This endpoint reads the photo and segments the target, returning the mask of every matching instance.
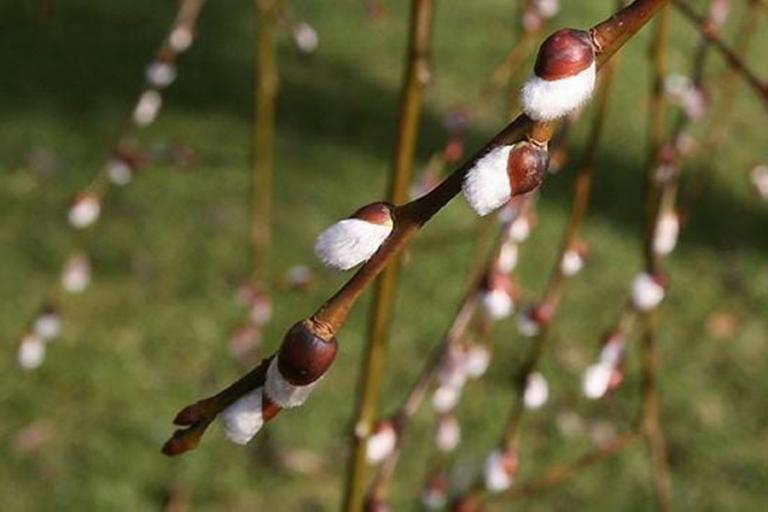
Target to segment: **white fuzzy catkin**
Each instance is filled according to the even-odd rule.
[[[764,165],[758,165],[751,170],[750,175],[750,179],[756,191],[761,198],[768,199],[768,166]]]
[[[660,284],[650,275],[646,273],[641,273],[636,276],[632,285],[632,300],[636,309],[640,311],[648,311],[656,307],[663,299],[665,294],[664,287]]]
[[[521,94],[520,102],[523,112],[534,120],[544,121],[553,120],[565,116],[583,105],[591,96],[594,89],[596,77],[596,65],[594,61],[589,67],[574,75],[556,80],[546,80],[534,74],[524,84]]]
[[[535,410],[543,406],[548,401],[549,392],[548,383],[542,374],[538,372],[532,372],[528,377],[526,387],[524,393],[524,404],[529,409]]]
[[[514,303],[512,298],[506,290],[499,288],[482,292],[481,303],[483,310],[490,319],[499,320],[508,317],[512,312],[514,308]]]
[[[422,492],[422,503],[427,510],[440,510],[446,505],[447,501],[446,493],[444,489],[433,486],[429,486]]]
[[[108,162],[106,167],[107,169],[107,174],[110,180],[110,182],[118,186],[123,186],[128,184],[132,179],[133,175],[133,171],[130,166],[121,160],[117,159],[113,159]]]
[[[478,344],[474,344],[467,347],[464,357],[464,372],[468,378],[476,379],[483,375],[489,367],[491,356],[489,349],[483,345]]]
[[[654,251],[657,255],[664,256],[670,254],[676,246],[679,232],[679,219],[677,214],[673,212],[667,212],[660,217],[655,230],[653,244]]]
[[[35,334],[27,334],[22,340],[18,349],[17,359],[20,366],[26,370],[31,370],[35,369],[41,365],[44,359],[46,349],[44,340]]]
[[[601,361],[586,368],[582,381],[582,389],[583,393],[587,398],[594,399],[602,398],[608,390],[614,367],[612,364]]]
[[[61,320],[58,314],[54,312],[47,312],[49,313],[44,313],[37,317],[34,322],[33,329],[34,333],[44,341],[51,341],[59,335],[61,327]]]
[[[68,214],[68,220],[71,225],[76,228],[83,229],[88,227],[95,223],[99,216],[101,208],[100,201],[96,196],[90,195],[84,195],[77,198],[70,208]]]
[[[616,367],[622,360],[625,348],[625,343],[623,337],[619,336],[613,336],[604,344],[600,352],[599,361]]]
[[[359,219],[351,218],[337,222],[319,234],[315,244],[315,253],[322,263],[329,267],[341,270],[348,270],[368,260],[379,248],[392,232],[393,226],[389,224],[376,224]]]
[[[510,199],[512,191],[510,186],[507,169],[509,155],[513,146],[509,145],[494,148],[477,160],[465,176],[462,188],[464,197],[473,210],[481,216],[486,215],[505,204]]]
[[[147,126],[154,122],[159,112],[162,102],[162,96],[158,91],[151,89],[144,92],[140,97],[133,112],[133,119],[135,124],[141,127]]]
[[[391,424],[387,423],[379,424],[378,429],[369,436],[366,446],[366,459],[369,464],[376,464],[381,462],[393,452],[396,446],[397,439],[397,435]]]
[[[584,262],[580,253],[576,250],[572,249],[567,249],[563,255],[561,263],[561,270],[564,275],[569,276],[576,275],[583,267]]]
[[[305,386],[297,386],[292,384],[285,379],[279,371],[278,362],[278,356],[274,356],[267,370],[264,392],[269,399],[275,404],[282,408],[291,408],[300,406],[304,403],[311,393],[313,389],[320,381],[322,377],[315,381]]]
[[[500,272],[506,274],[512,271],[516,267],[518,260],[518,247],[516,243],[510,242],[502,244],[497,261],[497,265]]]
[[[145,73],[146,80],[152,87],[163,88],[169,86],[176,79],[176,70],[174,65],[168,62],[154,61],[147,66]]]
[[[530,220],[525,215],[521,215],[512,222],[509,227],[508,233],[511,239],[518,243],[522,243],[530,236],[531,228]]]
[[[79,293],[85,290],[90,282],[91,272],[91,268],[90,263],[87,257],[83,255],[75,255],[69,258],[61,274],[61,285],[67,292],[74,293]]]
[[[238,444],[244,445],[250,441],[262,427],[264,422],[263,415],[263,388],[259,388],[245,395],[224,410],[218,417],[222,425],[226,436],[232,441]]]
[[[316,30],[310,25],[304,22],[300,22],[294,27],[292,35],[296,45],[300,51],[306,54],[310,54],[316,51],[319,45],[319,38]]]
[[[535,337],[540,331],[540,325],[531,317],[531,312],[529,309],[520,312],[517,316],[517,329],[520,334],[526,337]]]
[[[444,453],[452,452],[459,444],[461,437],[460,425],[454,416],[451,415],[442,417],[439,421],[435,435],[435,443],[438,450]]]
[[[193,35],[191,30],[185,26],[176,26],[170,34],[168,42],[170,46],[175,52],[180,53],[188,49],[191,45],[193,41]]]
[[[260,294],[255,298],[250,306],[249,315],[251,322],[258,326],[262,326],[268,323],[272,314],[272,304],[268,297]]]
[[[461,388],[442,385],[435,389],[432,400],[432,406],[434,411],[440,413],[446,413],[452,410],[458,402],[461,392]]]
[[[496,493],[506,490],[511,486],[514,480],[512,475],[506,466],[506,458],[500,450],[496,450],[487,457],[484,467],[484,479],[486,489],[491,492]]]

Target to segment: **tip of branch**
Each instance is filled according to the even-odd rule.
[[[185,426],[189,426],[193,425],[201,420],[203,416],[203,408],[199,401],[197,403],[187,406],[176,415],[173,421],[174,425]]]
[[[165,455],[170,457],[180,455],[186,452],[194,449],[198,446],[202,432],[198,429],[194,428],[184,429],[176,430],[172,436],[163,446],[161,451]]]

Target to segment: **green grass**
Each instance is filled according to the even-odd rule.
[[[182,60],[159,121],[141,136],[147,147],[179,139],[196,149],[201,163],[190,171],[155,166],[109,197],[104,215],[88,243],[95,262],[95,279],[87,293],[64,302],[65,330],[39,371],[24,374],[15,364],[16,343],[73,241],[64,220],[68,200],[93,176],[139,88],[143,67],[172,17],[175,1],[58,2],[54,18],[38,21],[18,2],[0,7],[0,62],[6,63],[0,88],[0,337],[0,510],[159,510],[169,485],[190,490],[195,510],[334,510],[338,503],[367,305],[364,299],[341,334],[338,361],[306,407],[283,413],[268,429],[274,446],[310,450],[321,456],[323,471],[309,476],[259,465],[255,450],[233,446],[214,426],[196,452],[170,460],[158,453],[176,409],[229,383],[240,371],[227,353],[226,337],[242,314],[231,295],[248,269],[248,219],[251,92],[251,34],[249,2],[211,2],[203,11],[197,44]],[[766,316],[768,309],[768,208],[750,193],[745,170],[765,156],[766,112],[744,86],[736,104],[730,140],[718,153],[687,165],[685,204],[691,214],[677,252],[666,262],[673,284],[660,322],[662,418],[668,439],[676,508],[688,510],[760,510],[768,483]],[[358,0],[293,3],[297,15],[317,27],[322,41],[316,57],[302,60],[282,34],[275,190],[275,240],[270,265],[276,277],[292,264],[309,264],[319,272],[318,285],[306,294],[278,290],[264,350],[274,349],[284,328],[313,311],[345,278],[318,269],[310,252],[316,231],[383,194],[392,140],[405,32],[406,2],[386,2],[391,15],[378,25],[363,21]],[[569,288],[542,366],[552,389],[550,404],[524,421],[521,478],[578,454],[590,445],[589,431],[627,426],[635,415],[639,385],[636,356],[622,391],[601,403],[587,403],[578,393],[579,377],[638,265],[647,72],[647,30],[624,50],[584,235],[593,249],[589,265]],[[464,285],[475,217],[459,198],[437,217],[414,244],[402,276],[383,400],[386,409],[396,405],[448,321]],[[439,2],[435,28],[435,81],[427,95],[416,165],[442,142],[441,118],[453,105],[466,102],[479,113],[466,143],[473,149],[503,125],[503,98],[482,106],[471,104],[491,69],[515,39],[515,2],[487,0],[472,2]],[[517,507],[533,510],[649,510],[653,504],[645,449],[639,444],[562,487]],[[470,387],[460,412],[466,438],[456,458],[459,465],[475,466],[494,443],[511,398],[510,384],[527,342],[516,335],[511,321],[501,323],[494,336],[498,352],[487,379]],[[539,206],[539,227],[521,254],[520,276],[528,298],[541,292],[566,217],[572,168],[546,182]],[[430,423],[424,410],[408,438],[394,493],[395,510],[416,510]],[[606,16],[613,1],[568,1],[556,24],[581,26]],[[675,14],[671,67],[686,72],[693,33]],[[35,179],[27,168],[27,155],[38,146],[54,152],[60,171],[46,180]],[[15,445],[18,432],[35,421],[49,426],[50,440],[26,454]],[[713,312],[729,312],[739,320],[735,335],[726,339],[711,337],[705,324]],[[761,76],[768,76],[768,33],[762,31],[748,60]],[[571,161],[577,160],[588,123],[586,116],[570,138]],[[556,425],[577,414],[584,429],[566,438]],[[723,63],[713,55],[710,76],[715,81]]]

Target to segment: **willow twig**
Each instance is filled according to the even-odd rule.
[[[529,378],[539,364],[548,335],[548,328],[563,292],[567,277],[563,270],[562,262],[565,254],[574,244],[587,207],[591,185],[594,162],[603,130],[615,65],[611,63],[605,67],[596,96],[596,107],[587,145],[577,172],[573,187],[573,201],[556,260],[539,307],[544,307],[549,311],[547,321],[542,324],[527,353],[515,380],[515,398],[501,435],[500,444],[504,452],[517,453],[518,436],[520,426],[525,409],[524,396]],[[479,479],[460,501],[466,503],[475,503],[482,500],[485,495],[483,483]]]
[[[393,256],[392,260],[374,283],[373,301],[368,333],[360,371],[360,382],[351,441],[351,451],[344,497],[343,509],[352,512],[359,510],[364,499],[364,482],[366,473],[365,450],[367,440],[375,421],[385,354],[388,342],[398,268],[397,256]],[[402,204],[407,198],[422,101],[423,91],[430,81],[429,54],[432,34],[433,0],[412,0],[405,74],[400,100],[399,115],[388,197],[390,204]]]
[[[252,270],[255,282],[263,282],[267,274],[267,251],[271,237],[271,201],[274,145],[275,106],[278,83],[278,72],[276,60],[276,23],[279,13],[279,0],[254,0],[256,33],[254,53],[254,64],[253,161],[251,232],[253,266]]]
[[[310,325],[314,334],[326,339],[332,339],[343,325],[351,309],[369,284],[400,254],[421,227],[425,224],[461,191],[464,178],[477,160],[496,147],[513,144],[526,139],[544,144],[551,138],[555,123],[535,122],[522,114],[504,128],[439,185],[428,194],[411,202],[395,207],[393,214],[395,225],[390,235],[373,256],[330,298],[304,323]],[[653,17],[670,0],[637,0],[589,30],[596,53],[596,63],[599,68]],[[184,410],[190,413],[184,416],[182,424],[189,428],[175,432],[171,445],[166,445],[165,452],[171,455],[182,453],[199,442],[200,426],[209,423],[221,410],[221,399],[202,415],[195,415],[195,404]],[[264,382],[265,365],[261,365],[225,392],[234,401]]]
[[[651,49],[651,56],[653,65],[652,94],[649,109],[650,117],[649,130],[649,154],[646,183],[646,234],[644,238],[645,270],[651,276],[659,273],[659,255],[654,246],[655,235],[662,210],[664,187],[659,185],[657,177],[657,159],[664,135],[664,123],[665,105],[662,82],[666,74],[666,58],[669,9],[663,9],[657,18],[656,27]],[[659,401],[657,384],[658,360],[655,341],[657,313],[655,308],[644,315],[642,354],[642,389],[643,401],[641,417],[642,430],[648,442],[651,459],[651,471],[653,478],[657,508],[661,511],[668,511],[671,507],[671,493],[667,464],[666,445],[660,425],[659,414]]]
[[[746,64],[738,52],[730,48],[722,39],[717,31],[707,19],[697,13],[689,3],[684,0],[674,0],[674,5],[686,18],[697,26],[704,37],[718,50],[725,60],[728,65],[742,76],[753,89],[758,96],[763,102],[766,107],[768,107],[768,80],[760,79]]]
[[[488,495],[485,500],[489,502],[502,501],[508,501],[525,498],[548,490],[565,482],[579,474],[583,470],[620,452],[638,438],[638,433],[630,431],[617,436],[604,445],[584,454],[570,463],[556,464],[545,470],[538,476],[516,485],[505,492],[495,495]]]
[[[722,99],[712,117],[710,132],[705,139],[707,148],[712,151],[718,148],[724,140],[733,111],[733,107],[738,83],[739,73],[735,68],[729,67],[720,79],[722,94]],[[733,47],[733,53],[741,59],[744,59],[759,22],[761,11],[765,6],[756,0],[750,0],[737,30],[736,40]]]

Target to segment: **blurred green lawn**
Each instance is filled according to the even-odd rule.
[[[180,61],[178,82],[168,92],[159,121],[141,136],[146,148],[180,139],[198,152],[200,164],[189,171],[155,166],[110,197],[89,244],[95,264],[94,284],[87,292],[64,302],[64,332],[39,370],[27,373],[16,367],[16,342],[58,269],[72,239],[64,220],[67,203],[104,162],[108,145],[139,90],[144,66],[172,19],[176,2],[147,0],[59,1],[53,18],[33,17],[35,2],[5,2],[0,8],[0,173],[0,356],[0,510],[158,510],[170,485],[190,491],[195,510],[336,510],[368,300],[359,306],[341,335],[338,361],[306,407],[284,413],[268,427],[274,446],[310,450],[320,455],[324,469],[310,476],[264,467],[254,450],[231,445],[214,426],[198,450],[176,460],[160,456],[159,447],[172,430],[171,420],[178,408],[227,384],[240,373],[228,353],[226,339],[242,313],[231,296],[248,269],[248,221],[252,27],[249,1],[210,2],[203,11],[197,43]],[[678,250],[667,262],[673,285],[661,321],[663,421],[669,443],[676,508],[683,510],[761,510],[768,486],[768,362],[765,345],[768,334],[768,208],[750,190],[745,170],[766,156],[766,113],[750,91],[741,87],[728,143],[716,153],[687,165],[684,201],[691,214]],[[364,203],[380,198],[385,186],[401,71],[407,1],[385,2],[390,15],[378,24],[365,21],[359,1],[294,2],[295,14],[318,28],[321,46],[313,59],[300,58],[284,32],[280,39],[280,86],[275,188],[275,242],[270,265],[276,277],[293,264],[309,264],[319,272],[319,283],[307,294],[276,290],[274,319],[267,332],[265,351],[275,347],[284,328],[308,314],[345,279],[319,269],[312,256],[313,237],[320,229]],[[625,428],[634,418],[638,396],[637,357],[631,357],[628,380],[619,392],[600,403],[589,403],[579,395],[579,379],[638,265],[647,82],[647,30],[623,52],[584,237],[593,248],[589,264],[568,290],[542,367],[552,391],[545,409],[528,415],[524,425],[521,479],[584,451],[595,435]],[[402,276],[383,404],[395,406],[448,322],[463,287],[476,218],[459,198],[433,221],[414,245]],[[442,117],[455,105],[475,98],[488,74],[514,41],[516,1],[462,1],[438,1],[434,58],[435,82],[426,96],[416,167],[443,141]],[[639,444],[552,492],[516,506],[528,510],[649,510],[653,504],[645,446]],[[471,385],[460,412],[466,438],[456,457],[459,464],[475,466],[494,444],[511,399],[511,381],[526,344],[508,320],[494,334],[498,352],[487,379]],[[567,212],[572,168],[547,181],[540,203],[538,228],[523,249],[519,271],[528,298],[541,293]],[[417,509],[431,422],[424,410],[408,438],[394,494],[394,510]],[[466,146],[474,149],[502,125],[505,111],[503,96],[479,106]],[[583,26],[607,15],[614,1],[567,1],[555,24]],[[687,73],[693,32],[675,13],[671,69]],[[35,147],[52,151],[60,171],[46,180],[35,179],[25,164]],[[20,449],[18,433],[34,422],[48,427],[51,437],[37,450]],[[762,76],[768,76],[768,31],[761,30],[748,60]],[[738,321],[734,335],[716,338],[707,330],[707,319],[722,311]],[[572,161],[577,160],[588,122],[586,116],[569,139]],[[713,54],[710,78],[717,81],[723,62]],[[580,424],[568,437],[558,425]],[[727,28],[732,33],[739,9]]]

